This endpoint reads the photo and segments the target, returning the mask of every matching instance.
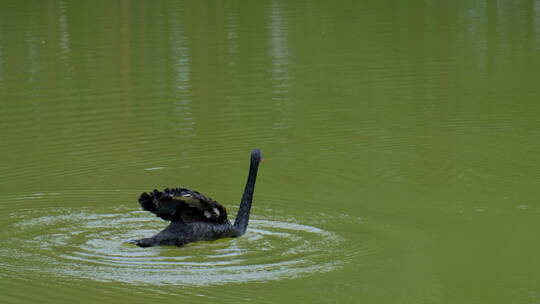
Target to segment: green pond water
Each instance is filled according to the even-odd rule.
[[[275,1],[3,1],[0,5],[0,303],[499,303],[540,303],[540,59],[540,1]],[[236,213],[248,170],[249,151],[258,147],[264,152],[248,232],[242,238],[195,243],[182,247],[139,248],[123,241],[150,236],[165,227],[167,223],[140,209],[136,199],[142,191],[182,186],[198,190],[225,205],[232,216]]]

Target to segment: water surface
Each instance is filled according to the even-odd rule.
[[[5,2],[0,5],[0,194],[0,303],[117,303],[121,302],[264,303],[532,303],[540,301],[540,248],[536,236],[540,226],[540,117],[540,1],[506,1],[262,1],[70,2]],[[152,235],[167,224],[139,209],[136,199],[141,191],[184,185],[215,198],[235,215],[248,168],[249,150],[260,147],[264,153],[248,233],[240,238],[190,244],[184,247],[137,248],[122,241]]]

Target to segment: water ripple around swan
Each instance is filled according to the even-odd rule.
[[[115,207],[98,213],[90,209],[49,208],[41,209],[23,209],[11,214],[11,223],[2,237],[0,253],[7,260],[0,266],[6,273],[24,270],[45,275],[64,276],[102,281],[114,281],[126,283],[151,285],[170,284],[196,285],[221,284],[233,282],[263,281],[297,277],[317,272],[325,272],[336,268],[345,260],[346,254],[337,248],[345,241],[336,234],[314,226],[301,224],[288,217],[275,217],[269,218],[255,217],[251,220],[247,235],[239,238],[189,244],[181,248],[169,247],[138,248],[123,241],[153,235],[167,224],[144,212],[125,207]]]

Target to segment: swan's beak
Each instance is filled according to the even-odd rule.
[[[260,162],[262,162],[266,159],[264,157],[261,157]]]

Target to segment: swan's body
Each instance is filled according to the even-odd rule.
[[[172,245],[181,246],[188,243],[203,240],[207,241],[229,237],[237,237],[243,235],[247,228],[258,168],[261,158],[261,151],[257,149],[252,151],[248,178],[234,225],[227,218],[227,213],[225,208],[215,201],[195,191],[182,188],[166,189],[162,192],[155,190],[150,193],[142,193],[139,198],[139,202],[143,210],[150,211],[162,219],[172,221],[167,227],[152,237],[137,240],[129,241],[141,247],[147,247],[161,245]]]

